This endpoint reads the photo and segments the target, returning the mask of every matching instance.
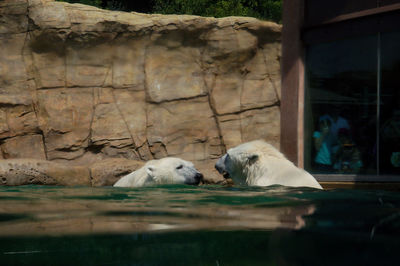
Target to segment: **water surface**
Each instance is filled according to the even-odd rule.
[[[0,260],[2,265],[220,265],[398,265],[400,245],[400,195],[394,192],[371,190],[336,190],[322,191],[306,188],[290,188],[278,186],[264,188],[250,187],[237,187],[169,185],[134,189],[130,188],[47,187],[43,186],[0,187]]]

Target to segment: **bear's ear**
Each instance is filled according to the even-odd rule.
[[[154,173],[153,173],[155,168],[153,168],[155,167],[151,165],[147,167],[146,170],[146,171],[149,176],[154,177]]]
[[[254,164],[258,159],[260,157],[256,154],[253,154],[249,155],[247,159],[248,159],[248,164],[250,165]]]

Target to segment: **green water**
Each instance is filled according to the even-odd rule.
[[[304,188],[269,187],[265,188],[205,186],[196,187],[183,186],[164,186],[135,189],[120,188],[54,187],[33,186],[17,187],[0,187],[0,265],[399,265],[400,241],[400,194],[396,192],[356,190],[336,190],[322,191]]]

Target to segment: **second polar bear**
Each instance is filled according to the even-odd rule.
[[[223,174],[225,178],[231,178],[235,184],[242,185],[259,186],[280,185],[296,187],[310,187],[322,189],[321,185],[316,181],[314,177],[304,170],[297,167],[291,162],[280,152],[271,145],[261,140],[257,140],[242,144],[236,147],[229,149],[225,155],[218,160],[215,166],[219,173]]]
[[[168,157],[157,160],[148,161],[143,167],[123,177],[114,184],[115,187],[139,187],[158,184],[179,184],[198,185],[203,178],[203,175],[196,169],[192,163],[179,158],[172,157]]]

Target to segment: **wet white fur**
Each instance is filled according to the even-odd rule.
[[[114,184],[115,187],[140,187],[149,185],[162,184],[185,184],[194,183],[196,174],[200,174],[199,173],[191,162],[186,161],[179,158],[171,157],[161,159],[148,161],[144,166],[137,170],[123,177]]]
[[[224,168],[225,171],[228,172],[235,184],[255,186],[266,186],[278,184],[280,185],[296,187],[310,187],[322,189],[320,185],[315,179],[314,177],[304,170],[297,167],[291,162],[280,152],[271,145],[261,140],[257,140],[242,144],[228,150],[227,154],[220,158],[217,165]]]

